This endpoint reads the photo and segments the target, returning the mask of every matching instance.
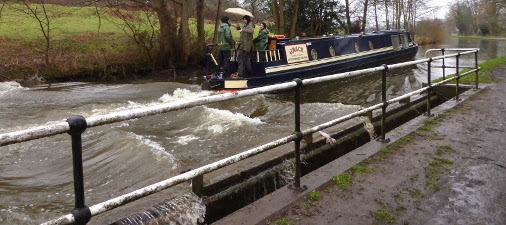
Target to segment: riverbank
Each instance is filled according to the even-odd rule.
[[[406,132],[393,143],[387,144],[371,143],[378,153],[353,166],[343,169],[343,163],[336,165],[343,173],[327,170],[327,174],[332,174],[322,186],[314,187],[310,180],[302,180],[311,188],[302,194],[285,189],[286,195],[275,192],[231,215],[217,224],[222,224],[233,221],[237,224],[385,224],[389,223],[402,224],[500,224],[506,220],[506,212],[504,207],[506,184],[506,159],[503,148],[506,144],[506,117],[505,113],[506,79],[504,75],[506,63],[486,73],[497,82],[478,91],[471,90],[467,92],[466,100],[458,103],[453,100],[447,104],[457,104],[452,108],[440,108],[432,112],[438,114],[430,119],[422,116],[406,124],[406,129],[416,129],[408,132],[397,129],[397,134]],[[279,196],[291,196],[295,201],[283,198],[282,202],[291,202],[279,210],[269,204],[279,205]],[[386,135],[394,140],[395,134],[390,133]],[[350,157],[360,154],[352,151]],[[325,179],[317,176],[312,179]],[[313,176],[309,174],[304,177]]]

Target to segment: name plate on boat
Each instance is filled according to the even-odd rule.
[[[309,60],[309,56],[307,52],[307,47],[305,43],[303,44],[285,45],[285,50],[287,61],[288,64],[293,63],[307,61]]]

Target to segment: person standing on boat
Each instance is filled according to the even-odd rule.
[[[250,56],[252,45],[253,38],[254,26],[251,22],[251,18],[247,14],[242,18],[245,24],[242,29],[238,30],[240,34],[240,38],[236,44],[238,44],[238,73],[231,75],[231,78],[247,77],[249,73],[252,73],[252,69],[250,60]]]
[[[234,48],[235,42],[233,38],[231,33],[229,21],[229,17],[227,16],[222,16],[221,21],[222,22],[219,28],[218,29],[218,50],[219,50],[217,58],[218,62],[217,69],[220,70],[224,71],[224,76],[229,76],[229,71],[230,51]]]
[[[260,30],[256,38],[254,40],[253,38],[253,43],[255,43],[255,50],[258,51],[262,51],[267,49],[269,32],[266,28],[266,25],[263,21],[260,25]]]

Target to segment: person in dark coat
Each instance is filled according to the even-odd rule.
[[[255,50],[258,51],[262,51],[267,49],[268,42],[269,32],[266,28],[266,25],[263,21],[260,25],[260,30],[256,38],[253,39],[253,43],[255,43]]]
[[[219,50],[217,58],[218,64],[217,69],[224,72],[225,77],[229,76],[229,72],[230,52],[234,48],[235,42],[233,39],[230,28],[229,20],[229,16],[222,16],[221,21],[222,22],[218,30],[218,50]]]
[[[242,18],[245,24],[242,29],[238,30],[240,34],[239,41],[235,44],[239,44],[238,51],[238,70],[237,74],[231,75],[231,78],[235,78],[246,77],[252,73],[252,69],[251,64],[250,57],[252,46],[253,38],[254,26],[251,22],[251,18],[247,15]]]

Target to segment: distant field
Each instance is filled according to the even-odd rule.
[[[60,18],[55,18],[51,23],[52,31],[52,35],[56,36],[77,35],[85,33],[97,33],[99,24],[99,20],[96,15],[94,7],[72,7],[52,5],[46,5],[49,11],[63,12],[69,14]],[[0,35],[16,38],[21,38],[34,39],[43,37],[38,22],[32,18],[16,9],[22,7],[21,5],[9,4],[4,8],[0,22]],[[111,34],[124,34],[121,26],[122,24],[120,19],[110,14],[108,9],[100,7],[99,12],[101,13],[102,21],[100,33]],[[204,27],[207,40],[211,40],[214,30],[214,24],[207,22]],[[190,31],[193,36],[197,35],[195,19],[190,19]],[[233,25],[231,29],[235,39],[238,39],[239,35]],[[258,35],[259,28],[257,25],[254,36]]]
[[[139,71],[150,71],[152,67],[142,48],[138,47],[130,37],[122,30],[123,24],[113,11],[106,8],[99,9],[102,20],[99,36],[98,33],[99,19],[96,15],[94,7],[71,7],[52,5],[46,5],[49,12],[65,13],[63,17],[55,17],[51,22],[51,40],[50,57],[51,67],[47,68],[44,64],[45,47],[45,40],[38,21],[18,10],[23,5],[15,4],[7,4],[3,10],[0,20],[0,63],[0,81],[28,78],[36,75],[51,79],[70,79],[75,76],[104,78],[111,74],[137,73]],[[207,21],[204,27],[206,35],[206,42],[211,44],[214,31],[214,21]],[[192,17],[189,22],[192,38],[196,38],[197,34],[196,27],[196,20]],[[146,21],[145,17],[139,12],[131,12],[134,21]],[[234,39],[238,41],[239,35],[234,24],[231,28]],[[136,25],[147,26],[147,24],[140,22]],[[257,26],[254,36],[258,34],[259,26]]]

